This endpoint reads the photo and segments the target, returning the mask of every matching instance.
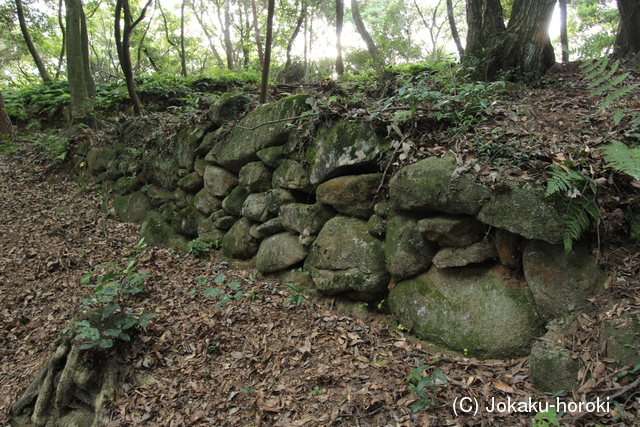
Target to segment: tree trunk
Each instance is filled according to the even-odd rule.
[[[184,12],[186,0],[183,0],[181,4],[181,36],[180,45],[181,67],[182,77],[187,77],[186,61],[185,42],[185,24],[184,26],[185,17]]]
[[[291,66],[291,54],[292,46],[299,33],[306,16],[306,6],[303,0],[301,4],[301,12],[298,20],[297,21],[296,26],[291,36],[288,41],[286,53],[286,60],[284,70],[286,75]]]
[[[95,128],[94,108],[95,86],[90,67],[88,37],[84,12],[81,0],[65,0],[66,11],[67,43],[67,70],[70,92],[70,125],[82,123]]]
[[[59,78],[66,51],[66,31],[62,12],[63,6],[63,0],[59,0],[58,9],[58,22],[61,32],[62,41],[62,45],[59,57],[58,65],[56,71],[56,77],[55,75],[56,80]]]
[[[2,94],[0,91],[0,142],[3,142],[7,140],[11,140],[15,139],[15,132],[11,122],[6,112],[3,100]]]
[[[201,15],[197,12],[193,3],[190,3],[195,16],[203,32],[207,38],[211,51],[212,51],[217,64],[218,64],[219,68],[224,68],[224,63],[219,53],[216,48],[213,40],[213,36],[206,26],[203,20]]]
[[[255,0],[251,0],[253,20],[253,25],[254,29],[257,48],[258,51],[259,61],[261,69],[264,67],[264,55],[260,32],[259,28],[258,19],[257,9]]]
[[[262,104],[266,103],[267,97],[268,83],[271,54],[273,30],[273,19],[275,7],[275,0],[268,0],[267,28],[265,54],[264,66],[262,72],[262,76],[260,98],[260,103]]]
[[[640,66],[640,59],[637,55],[640,51],[640,0],[617,0],[617,3],[620,16],[620,21],[616,38],[614,51],[614,55],[619,58],[626,58],[630,59],[636,57],[636,61]]]
[[[120,65],[124,75],[128,93],[133,104],[135,116],[142,114],[142,109],[136,86],[134,79],[130,50],[130,39],[132,30],[143,20],[147,9],[153,0],[149,0],[143,8],[138,19],[132,22],[129,0],[116,0],[114,28],[116,43]],[[125,25],[121,28],[121,21]]]
[[[337,50],[336,59],[336,72],[339,76],[344,74],[344,66],[342,52],[342,46],[341,37],[343,28],[344,12],[344,0],[336,0],[336,52]]]
[[[21,0],[15,0],[15,1],[19,23],[24,40],[39,72],[41,78],[45,84],[51,83],[52,81],[40,56],[37,51],[29,32],[25,19],[23,6]]]
[[[569,49],[567,27],[567,0],[559,0],[560,20],[560,33],[562,54],[562,62],[566,64],[569,60]]]
[[[461,43],[456,24],[453,6],[453,0],[446,0],[447,10],[447,14],[451,32],[452,33],[452,37],[456,45],[459,55],[461,63],[464,59],[464,49]]]
[[[231,26],[230,7],[230,0],[225,0],[224,7],[224,30],[223,28],[225,49],[227,58],[227,66],[229,70],[234,70],[233,49],[230,31]]]
[[[475,66],[484,64],[489,58],[491,51],[497,45],[498,41],[505,30],[502,7],[499,0],[467,0],[467,20],[468,28],[467,43],[465,51],[465,64],[469,66]]]
[[[384,61],[375,43],[368,32],[363,21],[358,7],[357,0],[351,0],[352,15],[358,32],[364,41],[373,60],[373,65],[380,76],[384,70]]]

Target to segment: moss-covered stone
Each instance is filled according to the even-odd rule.
[[[210,165],[206,167],[204,177],[204,185],[208,192],[215,197],[226,197],[230,193],[232,189],[236,187],[238,183],[238,179],[236,175],[220,167]]]
[[[278,213],[270,213],[267,209],[266,193],[257,193],[253,194],[250,194],[246,199],[243,205],[242,212],[242,216],[254,221],[263,223],[270,219],[275,217]]]
[[[379,294],[385,292],[389,279],[389,275],[385,267],[384,246],[382,242],[368,234],[365,222],[355,218],[339,216],[328,221],[323,228],[311,247],[310,252],[303,267],[310,272],[316,287],[323,293],[331,295],[343,292],[354,291],[366,294]]]
[[[529,359],[530,367],[530,376],[539,391],[546,392],[571,391],[578,381],[578,372],[580,368],[580,362],[572,357],[571,353],[561,345],[562,339],[561,340],[562,333],[560,329],[557,325],[552,325],[551,329],[544,337],[533,344]]]
[[[213,103],[209,110],[208,115],[209,118],[214,125],[218,127],[222,126],[227,122],[241,116],[251,104],[251,99],[243,94],[238,94],[227,92],[222,95],[217,101]]]
[[[382,174],[370,174],[345,176],[332,179],[319,185],[316,190],[316,196],[318,201],[323,204],[330,205],[340,213],[347,215],[356,217],[367,220],[374,212],[373,206],[375,197],[378,195],[378,191],[382,178]]]
[[[243,186],[250,193],[257,193],[266,191],[271,187],[272,175],[273,173],[269,167],[260,161],[261,162],[253,162],[249,163],[242,168],[239,173],[239,185]]]
[[[176,232],[171,225],[163,220],[161,214],[156,211],[149,211],[145,217],[141,224],[140,234],[150,246],[156,246],[177,248],[185,252],[188,252],[188,247],[187,240]]]
[[[386,233],[386,220],[380,216],[374,213],[367,222],[367,231],[373,236],[377,238],[383,238]]]
[[[174,197],[173,192],[165,191],[161,188],[154,186],[150,185],[145,187],[141,190],[151,199],[151,204],[153,208],[156,208],[170,202],[174,202]]]
[[[201,220],[205,218],[202,214],[191,205],[177,212],[172,222],[172,226],[178,233],[190,236],[198,236],[198,225]]]
[[[524,273],[536,303],[538,314],[545,321],[562,318],[570,314],[573,309],[580,307],[587,303],[587,298],[593,296],[603,289],[606,276],[596,263],[596,257],[590,253],[589,245],[584,242],[575,243],[573,252],[567,255],[562,244],[555,245],[539,240],[534,240],[526,243],[523,252],[523,265]]]
[[[138,191],[127,195],[114,197],[113,206],[116,213],[121,220],[125,222],[137,222],[144,218],[146,214],[151,208],[151,200],[141,192]]]
[[[222,202],[220,199],[213,196],[205,189],[203,187],[194,197],[192,202],[195,208],[201,212],[206,215],[210,215],[214,212],[220,210],[222,206]]]
[[[553,243],[561,243],[565,225],[563,213],[567,209],[562,202],[556,199],[544,197],[544,189],[529,183],[507,182],[507,188],[492,192],[490,197],[479,212],[477,218],[481,221],[494,227],[501,228],[530,239],[538,239]]]
[[[277,168],[280,162],[283,158],[283,146],[277,146],[275,147],[269,147],[261,150],[257,152],[257,155],[265,164],[274,169]]]
[[[463,215],[439,215],[422,219],[418,223],[419,231],[424,234],[425,238],[442,246],[447,247],[452,247],[463,248],[482,239],[485,235],[484,225],[473,216]]]
[[[601,331],[601,342],[607,345],[602,345],[602,348],[606,348],[607,356],[618,361],[619,366],[635,365],[640,364],[640,315],[636,313],[604,321]]]
[[[469,267],[442,270],[432,267],[428,272],[409,280],[398,283],[389,294],[389,304],[394,315],[401,324],[419,337],[457,351],[465,351],[476,356],[486,358],[503,358],[523,356],[527,354],[535,337],[539,336],[540,330],[535,314],[533,302],[525,283],[519,280],[503,266],[491,267]]]
[[[304,260],[308,253],[308,248],[300,243],[297,235],[286,232],[271,236],[262,241],[260,248],[256,256],[256,268],[262,272],[273,272],[285,269],[298,263]]]
[[[389,192],[391,207],[398,210],[433,212],[442,212],[452,214],[468,214],[475,215],[490,195],[486,188],[474,183],[472,179],[465,175],[455,176],[456,164],[452,158],[431,157],[401,169],[390,181]]]
[[[472,244],[465,248],[457,248],[447,247],[440,249],[433,258],[433,264],[440,269],[445,268],[462,267],[471,264],[481,263],[498,258],[498,253],[494,241],[480,241]]]
[[[222,255],[236,259],[244,260],[252,258],[258,252],[259,246],[259,241],[254,238],[250,235],[250,230],[253,223],[249,220],[245,218],[241,218],[234,225],[225,235],[222,241]]]
[[[275,188],[279,188],[307,192],[312,192],[313,188],[309,179],[309,175],[299,162],[289,159],[283,159],[280,163],[277,169],[273,172],[272,181],[272,186]]]
[[[388,143],[381,141],[375,134],[367,122],[352,122],[341,120],[329,128],[323,127],[318,130],[315,138],[310,144],[306,153],[306,159],[309,165],[309,175],[311,183],[315,185],[331,178],[338,176],[345,171],[354,168],[375,168],[379,156],[388,149]]]
[[[395,281],[400,281],[415,276],[426,271],[430,267],[432,260],[438,249],[437,245],[425,239],[418,229],[417,222],[414,218],[397,215],[389,219],[386,226],[385,256],[387,269]]]
[[[253,111],[243,118],[233,130],[229,138],[221,143],[215,144],[205,160],[216,163],[229,170],[237,173],[246,163],[259,160],[257,152],[265,148],[280,145],[286,142],[291,128],[290,122],[280,120],[300,115],[302,112],[306,111],[311,107],[306,103],[307,95],[293,95],[271,104],[264,105]]]
[[[196,154],[196,150],[205,136],[214,125],[209,121],[204,121],[194,125],[182,124],[176,135],[176,141],[175,156],[180,167],[188,170],[189,171],[193,171]]]
[[[190,193],[196,193],[201,190],[204,186],[204,181],[202,176],[196,172],[193,172],[178,180],[177,185],[184,190]]]
[[[161,187],[166,190],[173,191],[177,186],[177,181],[181,178],[180,171],[180,167],[175,157],[171,155],[165,155],[156,150],[152,150],[143,158],[143,174],[147,177],[148,181]]]
[[[222,204],[223,209],[230,214],[234,216],[240,217],[242,214],[242,209],[245,201],[249,195],[249,194],[245,188],[241,186],[237,186],[230,192],[228,196],[223,199]]]
[[[112,168],[115,164],[117,157],[117,151],[108,147],[93,147],[87,153],[86,160],[88,171],[95,175]]]
[[[143,186],[143,182],[139,178],[138,176],[126,177],[128,176],[124,176],[117,179],[114,188],[115,192],[121,195],[125,195],[133,192],[139,190]]]
[[[279,216],[282,220],[282,224],[288,231],[296,233],[301,233],[305,230],[311,234],[316,234],[320,232],[325,223],[336,215],[335,210],[329,206],[318,203],[311,205],[299,203],[290,203],[282,206],[279,211]]]

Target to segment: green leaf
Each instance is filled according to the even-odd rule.
[[[609,94],[601,104],[600,109],[606,109],[610,105],[618,98],[627,94],[634,90],[638,85],[634,85],[630,86],[627,86],[617,89]]]
[[[86,285],[89,284],[93,276],[93,274],[92,273],[88,273],[82,278],[80,282],[82,285]]]
[[[121,334],[122,330],[118,328],[110,328],[112,329],[108,329],[104,330],[103,334],[108,336],[117,337]]]
[[[242,297],[243,293],[240,289],[239,291],[236,292],[233,297],[234,299],[238,299],[238,298]]]
[[[207,282],[207,278],[205,277],[199,277],[197,281],[197,284],[200,286],[204,286]]]
[[[145,328],[149,326],[149,320],[159,315],[157,314],[159,313],[143,313],[138,319],[138,325],[141,327]]]
[[[215,297],[221,294],[221,289],[218,287],[214,287],[216,288],[209,288],[205,289],[204,294],[202,294],[206,297]]]
[[[228,297],[230,296],[225,294],[220,297],[220,305],[223,305],[228,303],[231,299],[232,298]]]
[[[105,340],[101,340],[98,344],[100,347],[105,348],[109,348],[113,347],[113,340],[109,339]]]
[[[227,285],[231,290],[235,290],[240,286],[240,282],[236,281],[232,282]]]
[[[102,318],[102,320],[104,320],[110,316],[118,307],[119,309],[119,304],[115,303],[116,304],[112,304],[104,308],[101,314]]]
[[[129,316],[123,318],[116,322],[115,321],[116,325],[120,327],[120,329],[124,330],[128,329],[132,327],[137,323],[137,319],[134,317]]]
[[[613,113],[612,117],[615,125],[617,125],[620,123],[624,116],[623,112],[620,108],[616,108]]]
[[[218,284],[224,282],[224,281],[226,278],[227,277],[223,274],[219,274],[214,280],[214,283]]]

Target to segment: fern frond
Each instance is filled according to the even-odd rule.
[[[619,66],[619,61],[617,60],[612,64],[611,69],[601,76],[596,79],[587,86],[588,88],[592,89],[598,86],[607,80],[610,79],[617,70]],[[623,79],[621,81],[625,79],[623,77]],[[616,83],[611,83],[614,84]]]
[[[595,88],[589,95],[591,97],[600,95],[623,81],[628,77],[630,73],[627,73],[619,75],[612,80],[603,82],[600,86]]]
[[[590,80],[594,78],[600,74],[603,73],[607,66],[607,62],[608,62],[607,58],[602,58],[598,63],[593,71],[589,72],[588,73],[585,77],[586,80]]]
[[[576,184],[581,183],[587,179],[577,172],[572,170],[568,171],[560,167],[553,166],[549,172],[551,178],[547,180],[547,189],[545,195],[546,197],[563,192],[567,192],[573,188],[576,188]]]
[[[615,125],[618,125],[620,123],[624,116],[623,112],[620,108],[616,108],[613,113],[612,118],[614,122]]]
[[[605,161],[608,163],[608,166],[631,176],[636,180],[640,180],[640,148],[630,148],[621,142],[613,140],[610,145],[600,148],[603,152]]]
[[[592,58],[582,62],[579,66],[579,68],[582,69],[583,72],[590,72],[585,70],[589,69],[587,68],[593,65],[595,61],[593,58]]]
[[[565,224],[565,228],[563,232],[563,240],[566,253],[568,253],[572,250],[573,242],[579,239],[585,231],[589,229],[592,219],[599,225],[601,218],[600,213],[594,199],[586,197],[580,197],[570,204],[566,215]]]
[[[609,94],[605,99],[601,105],[600,109],[605,109],[611,104],[618,98],[627,94],[634,90],[638,85],[630,85],[632,86],[627,86],[619,88]]]

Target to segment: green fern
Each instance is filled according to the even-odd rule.
[[[615,88],[627,79],[630,73],[624,73],[617,76],[613,77],[620,65],[618,59],[609,65],[608,59],[605,57],[595,61],[591,60],[582,64],[581,67],[585,80],[593,80],[586,86],[592,90],[589,96],[594,97],[607,94],[606,98],[601,103],[599,109],[603,111],[613,104],[619,98],[633,91],[638,85],[626,86]],[[622,120],[624,116],[622,109],[616,108],[612,115],[612,119],[615,125],[618,125]]]
[[[579,239],[589,228],[591,224],[591,220],[595,220],[596,226],[600,225],[601,216],[597,205],[595,201],[595,183],[589,178],[572,169],[553,166],[549,173],[550,177],[547,182],[547,187],[546,196],[557,194],[561,195],[565,199],[569,201],[567,211],[565,215],[565,228],[563,232],[563,241],[566,253],[570,253],[573,247],[573,242]]]
[[[614,140],[611,144],[602,148],[605,160],[610,167],[627,174],[631,176],[636,180],[640,180],[640,148],[630,148],[621,142]]]

